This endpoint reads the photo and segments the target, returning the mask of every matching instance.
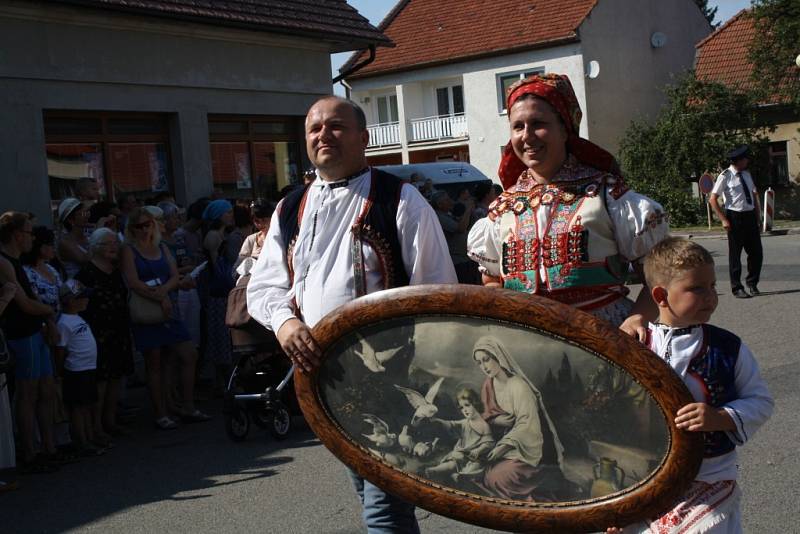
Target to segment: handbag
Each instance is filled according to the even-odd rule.
[[[252,320],[247,308],[247,302],[246,289],[251,275],[248,274],[240,277],[235,286],[229,293],[227,303],[225,321],[226,326],[230,328],[240,328],[249,324]]]
[[[165,314],[160,303],[156,302],[141,295],[130,289],[129,288],[128,305],[131,322],[135,324],[157,324],[166,322],[169,318]],[[152,270],[148,263],[145,263],[151,271],[154,280],[158,278]],[[134,253],[139,254],[138,250],[133,247]],[[162,247],[162,254],[165,253]]]
[[[131,322],[135,324],[157,324],[166,322],[168,320],[160,304],[137,293],[131,290],[129,293],[128,305]]]

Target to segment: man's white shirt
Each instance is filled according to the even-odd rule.
[[[756,193],[754,183],[750,174],[747,170],[739,171],[732,165],[718,176],[712,189],[712,193],[722,197],[725,205],[726,209],[739,212],[754,210],[755,197]],[[751,198],[753,202],[748,203],[744,193],[744,187],[747,187],[751,194]]]
[[[368,171],[349,181],[346,186],[332,188],[319,177],[310,185],[293,254],[293,281],[290,277],[279,222],[280,204],[273,215],[261,254],[253,270],[247,290],[248,311],[255,320],[276,332],[287,320],[296,317],[294,302],[298,307],[303,321],[311,328],[331,310],[356,298],[351,228],[362,211],[370,191],[371,175]],[[407,184],[402,186],[396,221],[397,233],[402,252],[402,260],[412,284],[456,283],[457,279],[445,239],[434,211],[417,189]],[[379,257],[365,242],[362,247],[366,274],[367,294],[384,288]]]

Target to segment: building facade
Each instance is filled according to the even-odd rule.
[[[553,72],[569,75],[584,113],[580,134],[614,152],[631,119],[654,117],[664,102],[662,90],[676,75],[691,68],[695,55],[694,44],[712,30],[693,0],[643,0],[631,3],[618,0],[549,0],[529,6],[507,0],[493,2],[442,0],[408,0],[400,2],[379,27],[397,46],[379,50],[375,61],[347,78],[351,97],[366,109],[371,137],[368,159],[375,163],[419,162],[456,159],[467,160],[494,179],[502,148],[508,140],[508,124],[504,101],[505,91],[512,83],[532,73]],[[345,67],[362,58],[356,54]]]
[[[166,191],[185,204],[218,188],[225,197],[275,198],[283,187],[298,180],[305,165],[302,120],[311,101],[331,92],[330,53],[390,42],[343,0],[328,1],[323,8],[305,0],[287,1],[277,17],[264,0],[242,13],[232,1],[208,8],[208,2],[138,2],[107,0],[94,2],[6,1],[0,3],[0,94],[0,186],[5,193],[0,200],[0,210],[31,210],[42,221],[50,220],[52,207],[72,192],[75,179],[93,177],[108,198],[117,199],[128,192],[144,198]]]

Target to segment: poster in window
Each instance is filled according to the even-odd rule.
[[[249,155],[246,153],[235,153],[235,159],[237,182],[237,189],[252,189],[252,183],[249,160]]]
[[[165,152],[156,146],[154,149],[148,152],[148,157],[150,170],[151,186],[151,192],[161,192],[168,191],[169,187],[166,170]]]
[[[550,300],[510,291],[468,286],[417,286],[372,294],[341,307],[314,326],[313,333],[323,350],[322,366],[312,373],[295,375],[299,397],[306,419],[321,441],[344,463],[379,487],[430,511],[483,526],[508,530],[594,532],[615,524],[628,524],[664,510],[693,479],[702,457],[701,436],[676,429],[672,414],[693,398],[671,368],[641,345],[601,320]]]

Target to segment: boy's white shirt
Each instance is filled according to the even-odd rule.
[[[742,341],[735,368],[735,387],[738,398],[723,407],[735,422],[736,432],[725,432],[737,447],[746,443],[772,414],[774,402],[764,382],[761,378],[756,360],[749,348]],[[650,323],[649,328],[651,333],[650,348],[660,357],[666,360],[668,346],[670,350],[669,364],[681,378],[697,402],[707,402],[703,393],[703,386],[699,379],[687,374],[690,362],[698,353],[703,343],[703,328],[699,326],[692,327],[689,333],[674,335],[676,329]],[[696,480],[712,483],[724,480],[734,480],[738,478],[737,454],[735,448],[732,452],[716,457],[704,459]]]
[[[80,315],[62,313],[58,320],[59,341],[57,346],[66,349],[66,356],[64,366],[66,370],[76,372],[96,369],[97,353],[97,344],[90,327]]]

